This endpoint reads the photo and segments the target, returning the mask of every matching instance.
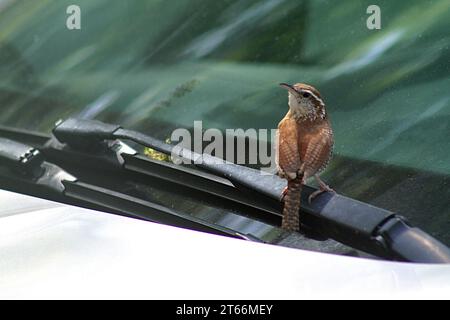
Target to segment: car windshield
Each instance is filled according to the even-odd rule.
[[[201,120],[203,129],[274,129],[287,111],[287,93],[277,84],[301,82],[312,84],[320,90],[333,126],[335,139],[334,156],[322,178],[339,193],[404,215],[415,224],[449,245],[450,241],[450,50],[450,2],[446,0],[418,1],[378,1],[379,25],[374,27],[370,1],[209,0],[143,1],[77,0],[74,9],[72,0],[34,1],[0,0],[0,124],[46,132],[61,118],[80,117],[115,123],[166,140],[176,128],[192,128],[196,120]],[[198,204],[192,203],[193,215],[198,208]]]

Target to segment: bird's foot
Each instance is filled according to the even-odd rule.
[[[314,199],[319,195],[325,192],[336,193],[332,188],[327,185],[322,181],[319,178],[319,190],[314,191],[308,198],[308,203],[311,204]]]
[[[282,171],[278,171],[278,174],[279,176],[281,172],[284,176],[284,177],[288,177],[292,179],[296,179],[301,177],[302,179],[302,183],[304,183],[304,179],[303,181],[304,176],[304,172],[303,170],[299,170],[294,174],[292,176],[288,175]],[[286,186],[283,190],[281,194],[280,201],[283,202],[284,202],[284,199],[288,191],[288,187]]]
[[[288,187],[286,186],[283,190],[281,194],[280,201],[283,202],[284,202],[284,199],[288,191]]]
[[[276,175],[281,178],[284,179],[288,178],[287,177],[284,171],[280,168],[278,168],[277,172],[276,170]]]

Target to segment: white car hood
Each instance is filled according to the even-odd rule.
[[[133,299],[302,299],[325,298],[450,298],[450,265],[430,265],[388,262],[318,253],[238,240],[151,223],[61,204],[5,191],[0,191],[0,299],[26,298],[37,299],[96,298]]]

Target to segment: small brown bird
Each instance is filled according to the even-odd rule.
[[[299,231],[299,215],[301,191],[302,186],[307,178],[315,176],[320,188],[309,197],[309,202],[322,192],[335,192],[319,178],[319,174],[327,165],[332,155],[333,143],[333,133],[324,103],[318,91],[310,85],[299,83],[292,85],[281,82],[280,86],[286,88],[289,92],[289,110],[285,117],[279,123],[278,130],[276,160],[278,169],[278,173],[280,177],[287,179],[287,187],[283,193],[284,202],[282,228],[291,231]]]

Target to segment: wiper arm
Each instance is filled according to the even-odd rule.
[[[276,200],[280,200],[280,192],[284,187],[284,182],[280,179],[272,175],[263,176],[258,174],[256,170],[236,165],[213,156],[206,154],[199,154],[187,149],[171,145],[154,138],[135,131],[124,129],[117,125],[108,124],[93,120],[87,120],[71,118],[57,123],[53,131],[54,136],[61,142],[67,144],[74,149],[87,151],[92,150],[97,150],[103,146],[105,140],[124,139],[133,141],[137,143],[151,148],[167,155],[174,153],[180,157],[186,159],[196,166],[200,168],[230,180],[235,186],[244,187],[251,191],[258,192]],[[202,157],[202,161],[197,160]]]

